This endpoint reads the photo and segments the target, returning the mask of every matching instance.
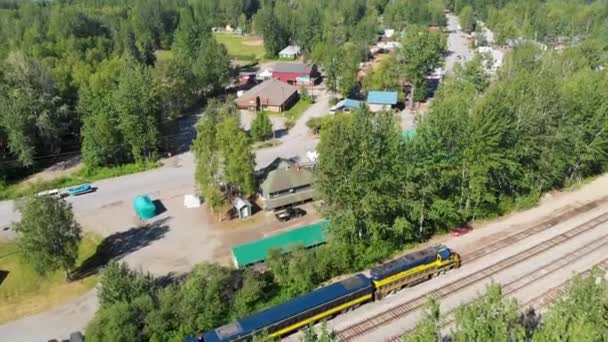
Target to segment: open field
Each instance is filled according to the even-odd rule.
[[[71,299],[79,297],[95,286],[98,276],[93,275],[74,281],[66,282],[63,271],[59,271],[43,276],[34,272],[32,268],[21,260],[17,246],[15,242],[2,242],[0,246],[0,270],[8,273],[3,275],[4,279],[0,281],[0,323],[11,321],[38,313],[43,312],[63,304]],[[94,254],[101,239],[95,234],[86,234],[81,242],[78,266]]]
[[[234,59],[251,61],[254,60],[258,60],[264,57],[265,52],[263,42],[260,37],[250,36],[244,36],[226,33],[213,33],[217,41],[225,45],[230,56]]]

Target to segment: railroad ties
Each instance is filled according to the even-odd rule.
[[[495,274],[518,264],[532,257],[555,247],[608,221],[608,213],[604,213],[564,233],[558,235],[509,258],[502,260],[471,275],[439,288],[432,293],[419,296],[405,303],[395,306],[384,312],[380,313],[346,328],[336,331],[338,341],[349,341],[362,336],[380,327],[388,324],[423,307],[429,295],[437,299],[441,299],[481,282]],[[602,199],[568,211],[548,221],[534,226],[527,230],[519,232],[462,256],[463,262],[471,262],[552,227],[557,224],[597,207],[597,203],[607,201],[608,197]],[[512,287],[514,291],[522,286],[521,284],[536,280],[541,276],[526,274],[527,280],[521,279],[514,281]],[[588,249],[584,248],[578,251],[564,257],[561,265],[568,264],[569,260],[575,260]],[[602,239],[598,241],[608,242]]]

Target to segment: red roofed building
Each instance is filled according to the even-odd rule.
[[[298,86],[303,85],[309,85],[313,83],[317,75],[316,67],[313,65],[309,65],[302,63],[276,63],[272,70],[272,78],[276,79],[289,84]]]

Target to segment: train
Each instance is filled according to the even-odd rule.
[[[269,308],[236,321],[204,333],[199,336],[187,338],[185,342],[212,342],[249,341],[259,334],[265,334],[272,338],[279,338],[299,330],[303,330],[321,321],[330,319],[343,312],[352,310],[366,303],[379,300],[408,286],[414,285],[444,273],[452,269],[460,267],[461,261],[460,255],[444,245],[437,245],[425,249],[410,253],[391,261],[372,268],[369,277],[361,273],[346,279],[315,290],[278,305]]]

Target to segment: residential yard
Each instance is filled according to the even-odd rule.
[[[293,127],[300,117],[313,103],[311,100],[302,98],[289,110],[280,114],[287,119],[286,123],[288,127]]]
[[[265,52],[263,42],[261,38],[254,36],[245,36],[227,33],[213,33],[217,41],[225,45],[229,54],[233,59],[250,61],[263,59]]]
[[[1,242],[0,247],[0,271],[8,272],[2,281],[0,276],[0,323],[11,321],[45,311],[58,306],[72,299],[80,296],[95,286],[97,281],[97,275],[91,275],[82,279],[69,282],[65,280],[64,272],[60,271],[44,276],[39,275],[28,265],[23,262],[19,256],[18,248],[15,242]],[[95,234],[87,233],[83,238],[80,248],[78,266],[95,254],[96,248],[102,239]]]

